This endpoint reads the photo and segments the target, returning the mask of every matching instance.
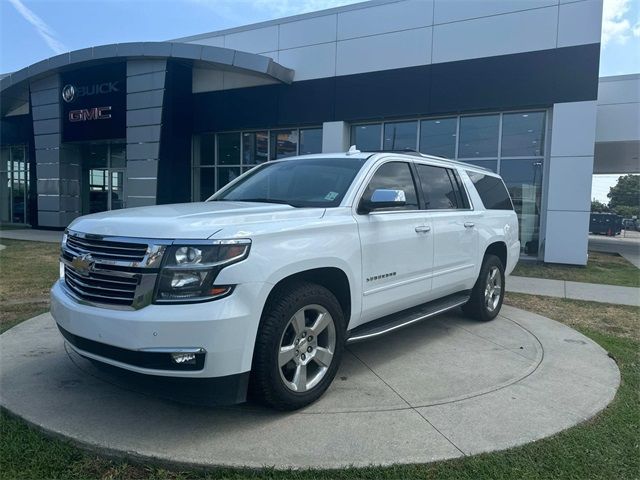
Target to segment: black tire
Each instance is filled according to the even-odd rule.
[[[484,257],[478,278],[472,290],[470,299],[462,308],[465,313],[470,317],[482,321],[489,321],[494,319],[499,313],[503,302],[505,290],[505,280],[504,267],[501,260],[495,255],[488,254]],[[500,277],[500,290],[496,306],[492,309],[487,304],[485,296],[485,289],[487,285],[488,278],[493,269],[497,269],[497,273]]]
[[[327,289],[322,286],[307,282],[297,282],[280,288],[272,297],[264,309],[255,345],[250,386],[250,395],[252,399],[270,407],[281,410],[296,410],[317,400],[327,389],[336,375],[344,350],[346,323],[342,309],[335,296]],[[319,382],[304,392],[293,392],[282,377],[278,357],[284,335],[290,335],[293,331],[293,327],[290,323],[297,312],[310,305],[322,306],[333,319],[335,338],[335,345],[330,363]],[[298,355],[293,361],[285,366],[297,368]],[[320,341],[317,337],[316,344]]]

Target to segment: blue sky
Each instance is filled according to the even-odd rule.
[[[13,71],[59,53],[96,45],[129,41],[158,41],[223,29],[357,2],[361,0],[0,0],[0,74]],[[640,73],[640,0],[604,0],[600,76]],[[606,194],[617,179],[616,175],[594,176],[592,196],[606,202]]]
[[[356,2],[360,0],[62,0],[0,0],[0,72],[6,73],[62,52],[95,45],[128,41],[163,40],[237,26]],[[604,0],[601,76],[640,72],[640,0]]]

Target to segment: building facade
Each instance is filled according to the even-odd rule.
[[[520,218],[523,254],[549,262],[585,264],[595,143],[602,0],[507,0],[478,2],[470,0],[376,0],[172,41],[97,46],[53,57],[1,78],[2,222],[24,223],[43,228],[62,228],[79,215],[105,210],[173,202],[200,201],[256,164],[297,154],[345,151],[352,143],[362,150],[409,149],[466,161],[498,171],[506,181]]]

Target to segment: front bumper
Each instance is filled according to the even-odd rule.
[[[51,293],[51,312],[57,324],[74,350],[82,356],[117,367],[141,374],[178,378],[209,379],[249,373],[251,367],[252,355],[262,307],[270,289],[266,283],[249,283],[238,285],[231,296],[211,302],[176,305],[150,305],[139,310],[117,310],[80,304],[68,294],[59,280],[54,286]],[[204,359],[197,369],[184,370],[164,368],[162,362],[145,362],[150,358],[143,353],[195,348],[204,350]]]

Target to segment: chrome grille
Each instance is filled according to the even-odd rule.
[[[142,262],[147,252],[148,245],[144,243],[128,243],[96,239],[88,237],[75,236],[70,234],[67,238],[66,247],[72,254],[79,255],[88,253],[95,259],[131,262]]]
[[[151,303],[156,280],[164,249],[169,242],[121,237],[106,237],[68,231],[62,245],[61,260],[64,265],[64,285],[69,293],[82,303],[108,308],[139,309]]]
[[[85,275],[76,272],[70,265],[65,265],[65,281],[70,290],[80,298],[101,303],[131,306],[134,300],[138,283],[138,276],[126,277],[120,276],[116,277],[109,273],[98,273],[92,270]]]

